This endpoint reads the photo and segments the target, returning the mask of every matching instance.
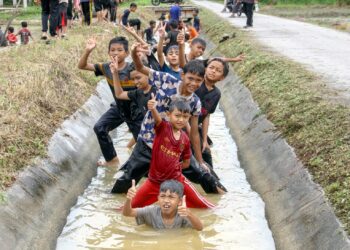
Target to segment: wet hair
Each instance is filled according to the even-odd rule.
[[[177,45],[172,45],[168,47],[166,51],[166,55],[168,55],[169,52],[173,49],[179,51],[179,46]]]
[[[165,180],[160,186],[160,192],[167,192],[168,190],[172,193],[176,193],[181,198],[183,197],[184,189],[183,184],[178,181],[174,180]]]
[[[155,24],[157,23],[153,20],[152,19],[149,23],[150,26],[154,24]]]
[[[191,45],[193,45],[197,43],[201,44],[205,49],[206,47],[206,41],[204,39],[197,37],[198,38],[194,38],[191,43]]]
[[[169,26],[174,29],[178,28],[178,21],[176,20],[172,20],[169,22]]]
[[[108,48],[109,51],[110,49],[112,44],[119,44],[123,45],[125,51],[127,52],[128,50],[128,41],[125,37],[121,36],[117,36],[119,37],[116,37],[110,40]]]
[[[182,99],[178,98],[178,99],[173,100],[170,105],[169,110],[170,113],[174,111],[176,109],[181,112],[184,113],[190,113],[191,111],[190,105],[186,102],[185,103]]]
[[[131,3],[130,6],[130,8],[134,7],[137,8],[137,4],[135,3]]]
[[[204,66],[207,67],[208,67],[211,62],[216,61],[220,62],[223,66],[223,76],[225,77],[227,76],[229,71],[229,67],[228,63],[223,60],[222,58],[215,57],[207,61],[206,65]]]
[[[21,24],[22,27],[25,28],[29,25],[28,24],[26,21],[22,21]]]
[[[183,74],[190,73],[197,75],[201,77],[204,77],[205,73],[205,68],[203,62],[200,60],[192,60],[187,63],[186,64],[183,69]]]
[[[8,29],[9,32],[12,33],[14,32],[14,27],[10,26]]]

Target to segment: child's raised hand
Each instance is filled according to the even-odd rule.
[[[86,50],[91,51],[96,47],[96,40],[95,38],[92,38],[88,39],[86,46]]]
[[[149,52],[148,45],[142,45],[139,43],[134,43],[131,48],[132,53],[139,53],[137,52],[147,53]]]
[[[118,73],[118,57],[116,56],[112,57],[111,55],[110,59],[111,57],[111,64],[109,66],[112,73],[112,74],[117,73]]]
[[[177,42],[179,45],[183,45],[185,42],[185,29],[183,29],[178,33],[177,38]]]
[[[182,202],[180,206],[178,206],[178,214],[182,217],[187,217],[189,214],[189,212],[186,205],[186,195],[184,195],[182,199]]]
[[[123,25],[122,26],[125,30],[132,34],[137,32],[135,30],[132,26],[131,27],[128,23],[127,26]]]
[[[157,103],[155,95],[152,93],[151,94],[151,98],[147,103],[148,110],[152,110],[156,108]]]
[[[166,23],[164,22],[165,23],[161,24],[158,30],[159,36],[162,38],[164,38],[166,33],[165,29],[166,27]]]
[[[245,55],[243,54],[241,54],[236,57],[235,58],[236,60],[234,61],[240,62],[238,61],[243,61],[245,59]]]
[[[136,183],[134,179],[132,179],[132,185],[129,189],[127,193],[127,199],[131,200],[136,196],[137,188],[136,190],[136,186],[135,182]]]

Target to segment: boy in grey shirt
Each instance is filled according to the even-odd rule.
[[[203,225],[199,218],[193,214],[191,212],[186,206],[185,197],[183,194],[184,188],[182,184],[175,180],[166,180],[161,184],[158,199],[158,205],[153,205],[135,209],[131,207],[131,201],[135,196],[137,191],[135,185],[135,180],[132,180],[132,186],[128,191],[126,201],[123,208],[123,216],[135,217],[137,225],[145,224],[151,226],[156,229],[169,229],[190,227],[200,231],[203,229]]]

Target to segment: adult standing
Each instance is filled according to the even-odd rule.
[[[41,0],[42,15],[41,19],[42,21],[42,34],[41,39],[45,40],[47,39],[48,23],[49,22],[50,23],[49,30],[51,37],[56,37],[57,35],[56,30],[58,25],[59,19],[59,0]]]
[[[172,6],[171,7],[169,12],[170,16],[170,20],[169,21],[175,20],[179,23],[181,16],[181,7],[179,6],[180,2],[180,0],[175,0],[175,4]]]
[[[255,2],[255,0],[243,0],[243,10],[247,18],[246,26],[244,26],[244,28],[248,28],[253,27],[253,10]]]
[[[80,0],[81,9],[83,13],[83,18],[84,16],[83,20],[84,24],[89,25],[91,24],[91,5],[90,0]]]

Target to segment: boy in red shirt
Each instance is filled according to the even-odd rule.
[[[15,34],[14,33],[14,29],[13,27],[9,27],[8,30],[6,38],[8,41],[10,45],[16,45],[17,41],[17,38]]]
[[[24,22],[21,22],[22,29],[20,29],[16,35],[16,36],[20,35],[21,43],[23,45],[25,45],[29,43],[29,38],[30,36],[33,41],[33,38],[31,34],[31,33],[27,27],[28,26],[27,22],[23,21]]]
[[[169,111],[167,114],[169,118],[169,122],[162,120],[156,108],[157,101],[152,93],[152,99],[148,101],[148,109],[151,110],[155,123],[155,136],[152,151],[152,156],[148,178],[138,190],[131,204],[133,208],[138,207],[143,207],[152,204],[157,201],[160,185],[163,181],[173,179],[181,182],[184,186],[184,193],[186,196],[186,202],[188,207],[201,208],[212,208],[215,206],[200,195],[192,185],[182,174],[182,169],[188,167],[190,163],[191,152],[190,145],[190,141],[183,129],[189,121],[191,108],[188,104],[180,100],[175,100],[171,103]]]

